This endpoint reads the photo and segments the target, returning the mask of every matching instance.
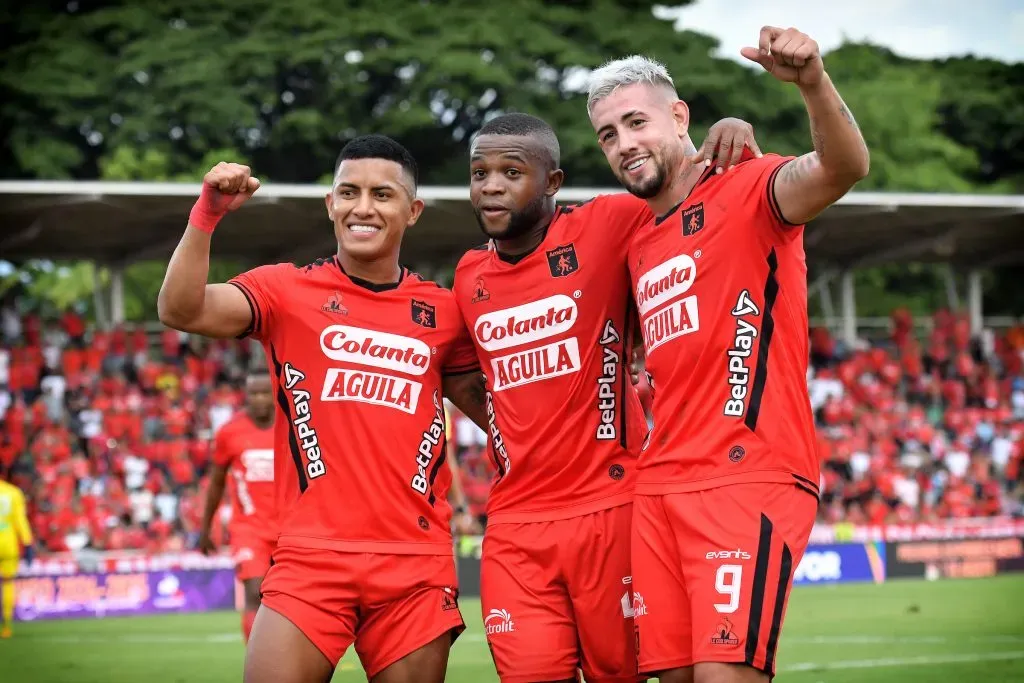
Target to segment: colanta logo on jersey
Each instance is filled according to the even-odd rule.
[[[696,262],[689,254],[681,254],[651,269],[638,279],[635,296],[639,314],[643,316],[689,290],[696,278],[697,270]]]
[[[477,340],[485,350],[494,351],[535,342],[563,334],[571,330],[578,317],[576,302],[566,295],[558,294],[541,300],[485,314],[477,319],[474,329]],[[578,341],[573,336],[541,346],[526,349],[491,359],[493,390],[498,391],[575,372],[581,367]]]
[[[367,365],[417,376],[425,374],[430,365],[430,349],[420,340],[408,337],[343,325],[333,325],[323,330],[320,337],[321,347],[326,356],[333,360],[360,365]],[[403,377],[348,367],[327,369],[321,396],[321,401],[355,401],[394,408],[410,414],[415,413],[422,386],[420,382]]]
[[[653,268],[638,279],[635,294],[637,306],[642,322],[642,331],[645,348],[648,353],[667,342],[680,336],[699,331],[697,295],[679,298],[688,291],[695,281],[697,273],[696,262],[689,254],[681,254]]]
[[[494,311],[477,318],[474,330],[477,340],[486,351],[495,351],[536,341],[558,335],[571,329],[578,316],[578,310],[575,302],[569,296],[558,294],[544,299],[501,310]]]
[[[430,360],[430,350],[426,343],[418,339],[382,332],[344,325],[333,325],[324,329],[320,336],[321,348],[325,355],[333,360],[377,367],[401,372],[412,375],[422,375],[426,373]]]

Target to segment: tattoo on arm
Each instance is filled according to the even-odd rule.
[[[847,121],[851,126],[857,127],[857,124],[852,114],[844,103],[840,103],[840,113]]]
[[[805,154],[793,160],[786,164],[779,170],[775,181],[784,180],[788,182],[801,182],[813,173],[820,165],[820,158],[821,152],[817,149],[819,142],[816,138],[815,143],[816,151]],[[814,136],[820,139],[820,134]]]

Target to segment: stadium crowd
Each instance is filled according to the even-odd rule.
[[[53,552],[83,549],[174,551],[192,546],[199,532],[212,436],[242,404],[241,386],[247,364],[260,361],[247,341],[211,341],[164,329],[157,345],[141,326],[120,326],[111,331],[90,331],[82,317],[70,310],[54,320],[19,310],[13,297],[0,304],[0,469],[28,495],[31,522],[41,550]],[[888,339],[847,349],[822,328],[811,329],[810,395],[818,423],[822,468],[820,520],[873,524],[1021,514],[1024,484],[1024,327],[972,340],[966,318],[940,311],[933,318],[930,334],[919,340],[913,333],[915,323],[906,311],[896,311]],[[452,435],[472,513],[482,518],[492,469],[483,432],[451,407]],[[229,508],[227,500],[215,532],[222,537]],[[643,379],[638,389],[648,410],[650,393]]]

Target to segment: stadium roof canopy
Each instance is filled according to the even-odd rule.
[[[852,192],[808,226],[805,244],[809,259],[815,265],[851,269],[896,261],[947,262],[968,267],[992,267],[1024,263],[1024,196]],[[125,182],[39,181],[0,181],[0,259],[18,262],[33,258],[60,259],[88,259],[113,265],[168,257],[179,239],[190,209],[198,193],[197,184]],[[251,264],[284,261],[306,262],[334,251],[334,237],[323,206],[327,186],[267,184],[242,209],[226,218],[217,231],[213,254]],[[408,232],[402,260],[412,266],[452,264],[465,249],[484,241],[469,206],[467,187],[421,186],[420,195],[429,205],[418,225]],[[577,202],[611,190],[604,188],[566,188],[559,193],[559,201]]]

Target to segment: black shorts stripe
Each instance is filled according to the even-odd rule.
[[[276,355],[276,351],[272,345],[268,344],[277,382],[277,398],[278,406],[289,425],[288,433],[289,441],[289,448],[293,462],[296,468],[299,485],[300,493],[304,493],[308,487],[308,483],[304,466],[303,457],[294,428],[290,402],[285,390],[286,379],[284,375],[284,370]]]
[[[229,283],[237,288],[245,297],[250,309],[251,318],[250,323],[244,332],[236,338],[242,339],[252,334],[257,330],[261,329],[259,316],[260,316],[259,310],[255,303],[255,300],[250,291],[243,285],[236,281],[230,281]]]
[[[766,657],[764,671],[771,677],[774,673],[774,663],[780,634],[787,591],[792,570],[792,554],[787,544],[783,544],[780,572],[772,618],[766,649]]]
[[[760,334],[761,339],[758,350],[757,366],[751,390],[749,403],[744,422],[748,429],[755,432],[767,378],[769,351],[774,329],[773,309],[779,290],[779,285],[776,276],[778,265],[778,260],[776,252],[773,246],[767,258],[769,269],[764,291],[762,323]]]
[[[760,524],[759,541],[755,561],[755,571],[751,591],[748,627],[746,636],[745,663],[753,667],[759,642],[760,626],[764,604],[771,547],[771,539],[773,531],[773,525],[769,518],[762,513]]]
[[[794,226],[798,225],[787,220],[782,212],[778,202],[775,190],[775,183],[778,175],[782,168],[796,160],[794,160],[778,165],[772,172],[769,177],[766,187],[766,199],[770,210],[776,220],[780,223],[787,226]]]

